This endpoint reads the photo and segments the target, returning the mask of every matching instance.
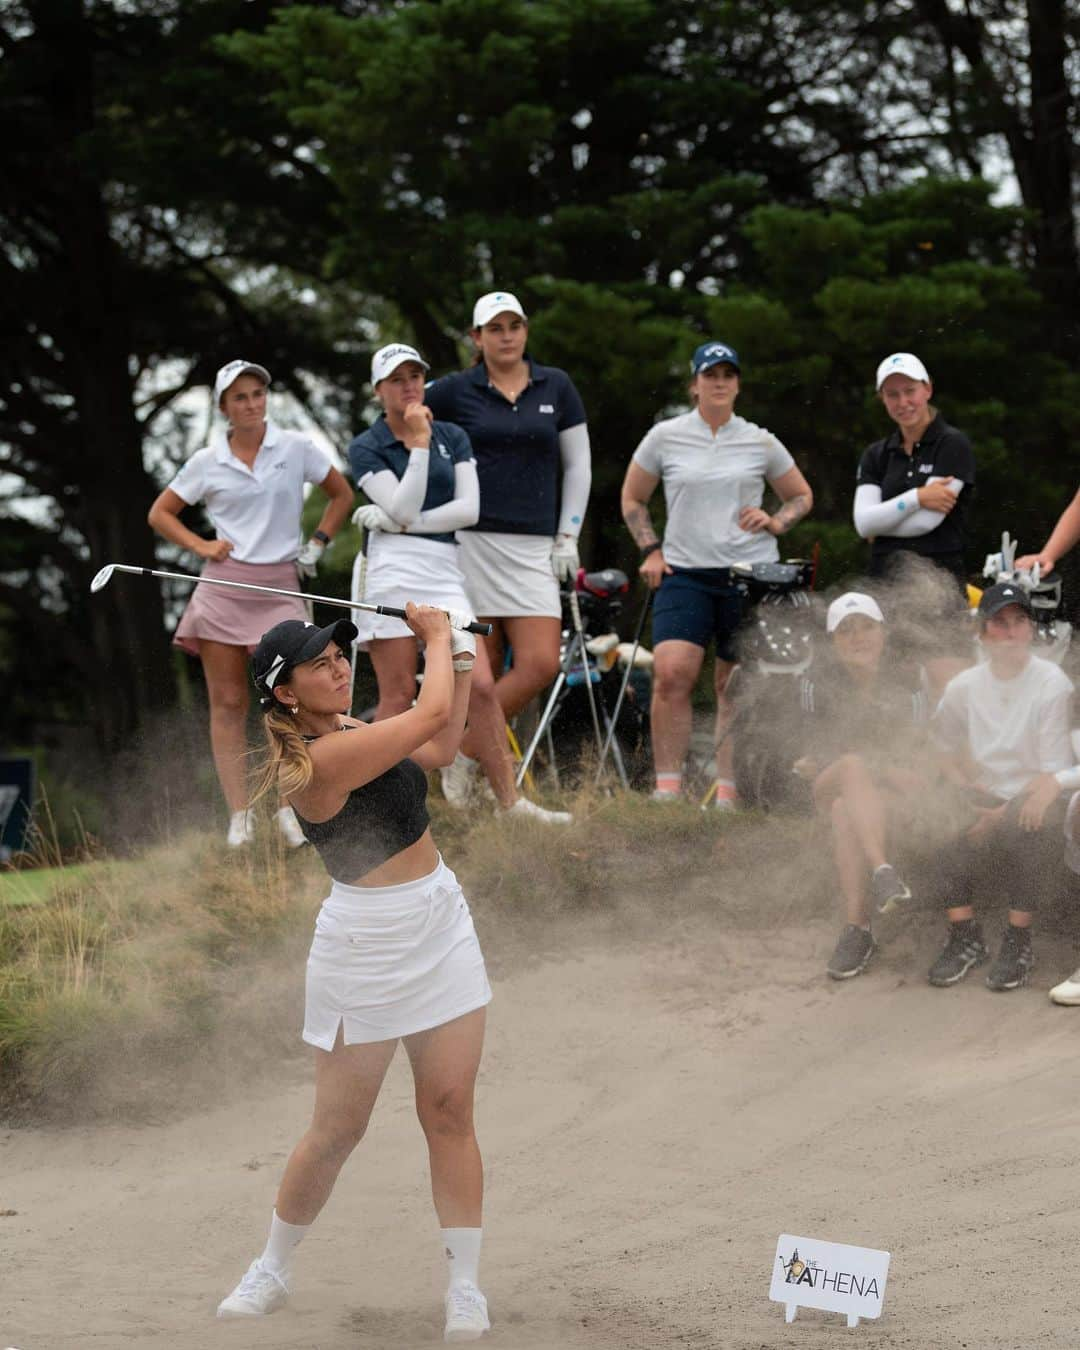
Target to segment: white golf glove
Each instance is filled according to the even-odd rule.
[[[451,654],[454,659],[467,656],[476,657],[476,634],[456,628],[451,629]]]
[[[557,534],[554,539],[550,556],[553,573],[560,582],[572,581],[576,576],[580,564],[576,538],[566,534]]]
[[[298,571],[306,578],[314,578],[317,574],[317,565],[326,547],[323,542],[313,537],[308,539],[301,549],[296,560]]]
[[[368,530],[380,530],[384,532],[396,533],[403,532],[403,527],[397,522],[382,508],[374,504],[367,504],[357,508],[352,515],[352,521],[355,526]]]

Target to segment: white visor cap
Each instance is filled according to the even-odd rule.
[[[222,395],[241,375],[252,374],[261,379],[267,387],[271,384],[271,376],[266,368],[256,363],[242,360],[232,360],[218,370],[214,383],[214,406],[219,406]]]
[[[876,601],[869,595],[859,592],[847,592],[836,599],[828,607],[826,619],[826,632],[831,635],[844,620],[854,615],[861,615],[881,624],[884,624],[884,616]]]
[[[372,387],[390,375],[402,364],[409,362],[416,362],[426,371],[431,368],[415,348],[406,344],[395,343],[383,347],[373,354],[371,368],[371,381]]]
[[[905,375],[917,381],[930,383],[930,376],[925,366],[919,358],[912,353],[900,352],[886,357],[877,368],[875,388],[879,393],[883,384],[888,377],[895,374]]]
[[[481,328],[500,313],[509,312],[524,318],[528,317],[516,296],[509,292],[497,291],[481,296],[475,304],[473,312],[473,328]]]

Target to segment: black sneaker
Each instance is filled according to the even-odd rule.
[[[988,959],[989,953],[982,937],[981,929],[977,923],[963,924],[952,923],[950,927],[949,935],[942,952],[930,969],[928,979],[932,985],[943,987],[955,984],[963,978],[973,966],[982,964]]]
[[[841,980],[856,976],[863,971],[876,949],[871,932],[856,925],[849,923],[842,932],[840,938],[827,966],[827,973],[832,979]]]
[[[1034,956],[1027,930],[1017,928],[1010,924],[1005,930],[999,952],[986,978],[987,987],[995,991],[1008,991],[1027,983],[1030,971],[1034,963]]]
[[[892,865],[884,864],[872,873],[870,881],[870,888],[875,910],[879,915],[888,914],[900,905],[911,899],[911,891]]]

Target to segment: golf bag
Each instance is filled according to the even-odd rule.
[[[767,810],[795,803],[803,788],[791,773],[791,729],[798,712],[800,679],[809,667],[813,656],[813,636],[809,592],[814,569],[810,562],[795,560],[788,562],[747,565],[732,570],[741,575],[749,612],[739,637],[739,664],[728,690],[735,708],[728,734],[732,737],[736,788],[740,802]]]

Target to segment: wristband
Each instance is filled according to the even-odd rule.
[[[319,541],[324,545],[328,545],[331,541],[330,536],[320,529],[316,529],[312,533],[311,537]]]
[[[472,660],[456,659],[452,661],[452,668],[454,672],[463,673],[472,671],[474,662]]]
[[[662,547],[661,542],[655,540],[641,548],[641,556],[643,560]]]

